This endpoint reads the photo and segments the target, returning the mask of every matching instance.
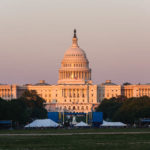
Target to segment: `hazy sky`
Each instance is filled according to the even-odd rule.
[[[30,83],[37,83],[40,79],[44,79],[51,84],[56,84],[58,79],[58,71],[62,59],[66,50],[70,47],[72,43],[73,29],[76,28],[79,41],[79,45],[86,53],[90,63],[90,67],[92,68],[92,80],[97,84],[104,82],[106,79],[110,79],[114,82],[119,84],[128,81],[132,83],[150,83],[150,0],[0,0],[0,83],[15,83],[19,84]]]

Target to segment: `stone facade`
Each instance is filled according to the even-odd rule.
[[[90,112],[94,106],[98,105],[98,100],[97,102],[98,96],[97,89],[98,89],[97,85],[79,85],[67,84],[65,85],[31,85],[27,86],[28,90],[33,90],[37,91],[38,95],[42,97],[46,100],[46,107],[48,110],[49,111],[61,111],[78,112]]]
[[[104,99],[109,99],[113,97],[117,97],[121,95],[122,94],[121,91],[121,85],[117,85],[111,82],[111,80],[106,80],[106,82],[101,84],[99,90],[100,88],[100,100],[102,101]]]
[[[16,84],[11,85],[7,85],[1,84],[0,87],[0,97],[3,99],[8,100],[15,99],[21,96],[24,91],[25,91],[26,87],[22,86],[14,85]]]
[[[126,96],[128,98],[134,97],[149,96],[150,98],[150,84],[146,84],[144,85],[138,84],[140,85],[124,85],[122,88],[122,95]]]

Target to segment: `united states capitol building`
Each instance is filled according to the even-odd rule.
[[[91,70],[89,67],[89,62],[86,56],[86,54],[78,45],[78,41],[75,29],[72,41],[72,45],[65,53],[63,58],[61,62],[61,66],[59,70],[59,77],[57,85],[48,85],[43,81],[39,82],[41,83],[37,85],[29,85],[27,88],[30,90],[36,90],[39,95],[44,98],[47,102],[47,108],[49,111],[53,110],[62,111],[85,112],[89,112],[96,106],[100,103],[99,95],[98,86],[92,84],[91,75]]]
[[[57,85],[51,85],[47,84],[43,79],[38,83],[34,85],[26,85],[22,86],[14,85],[10,85],[0,84],[0,97],[4,99],[9,100],[19,98],[26,89],[31,90],[35,90],[39,96],[45,99],[46,103],[46,107],[48,111],[57,111],[62,112],[60,111],[77,112],[90,112],[99,105],[102,100],[106,98],[109,99],[113,97],[117,97],[123,95],[127,97],[127,98],[134,97],[146,96],[150,96],[150,84],[138,85],[118,85],[111,82],[111,80],[106,80],[106,82],[101,84],[93,84],[91,79],[92,73],[85,51],[80,48],[78,44],[78,39],[76,33],[75,29],[72,41],[72,45],[65,53],[63,58],[61,62],[61,66],[59,70],[59,77]]]

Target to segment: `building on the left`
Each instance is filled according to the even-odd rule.
[[[25,90],[27,89],[26,86],[19,86],[15,84],[10,85],[4,84],[0,84],[0,96],[2,99],[9,100],[15,99],[20,97]]]

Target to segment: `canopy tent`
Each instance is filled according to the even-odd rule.
[[[29,124],[24,127],[27,128],[31,128],[29,127],[33,128],[36,127],[34,128],[41,127],[57,127],[60,125],[50,119],[38,119]]]
[[[89,125],[82,121],[78,123],[74,126],[77,127],[88,127]]]
[[[121,122],[108,122],[103,120],[103,124],[100,126],[105,127],[123,127],[127,126],[127,125]]]

